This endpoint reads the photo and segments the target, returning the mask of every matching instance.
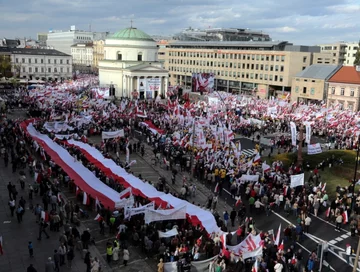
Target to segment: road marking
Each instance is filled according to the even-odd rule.
[[[3,224],[7,224],[11,223],[11,221],[4,221]]]
[[[320,217],[316,217],[314,214],[310,213],[313,217],[318,219],[334,227],[336,227],[336,225],[329,222],[330,221],[325,220]],[[343,230],[341,231],[348,232],[348,230],[341,228],[339,229]]]
[[[332,240],[328,242],[331,244],[336,244],[338,242],[334,240]]]
[[[343,239],[347,239],[349,236],[346,234],[345,234],[341,236]]]
[[[280,218],[284,221],[291,225],[295,225],[294,224],[279,214],[273,211],[270,211],[274,214]],[[322,239],[315,237],[319,240],[314,239],[315,236],[314,236],[310,234],[304,233],[307,237],[317,243],[319,243],[319,241],[323,241]],[[347,262],[343,257],[339,255],[335,252],[333,250],[329,249],[329,253],[330,252],[344,262],[347,263]],[[348,264],[352,267],[354,266],[352,264]],[[357,271],[360,271],[360,268],[358,268]],[[335,247],[338,248],[340,247]]]
[[[343,238],[339,237],[334,239],[339,242],[343,240]]]

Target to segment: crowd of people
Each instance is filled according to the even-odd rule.
[[[314,115],[314,134],[327,137],[338,148],[352,148],[358,144],[350,129],[332,120],[338,118],[349,118],[351,113],[334,110],[324,114],[320,107],[267,102],[243,99],[236,103],[231,96],[225,98],[227,105],[236,104],[225,111],[201,102],[179,104],[176,98],[170,97],[167,108],[158,101],[137,101],[123,98],[116,103],[91,100],[91,92],[82,94],[84,98],[79,106],[79,98],[72,100],[73,94],[67,95],[67,103],[60,99],[46,98],[46,89],[43,94],[44,100],[39,104],[39,97],[28,93],[18,102],[29,109],[29,113],[40,112],[41,119],[36,122],[35,127],[62,145],[61,135],[70,135],[85,142],[103,131],[124,130],[124,137],[107,140],[96,146],[107,158],[112,158],[131,173],[130,161],[121,161],[119,154],[129,151],[144,155],[144,144],[135,137],[144,137],[153,150],[154,161],[162,163],[174,176],[171,182],[175,182],[178,171],[190,173],[192,181],[183,179],[183,188],[179,193],[173,190],[170,182],[162,178],[154,185],[156,189],[185,199],[196,190],[195,179],[208,183],[211,188],[207,203],[194,203],[212,212],[219,227],[226,233],[235,226],[236,233],[226,235],[226,245],[234,246],[240,243],[250,234],[260,233],[264,244],[262,257],[255,261],[260,271],[285,271],[285,265],[289,271],[312,271],[319,264],[315,251],[307,257],[300,250],[296,250],[296,241],[301,242],[305,233],[311,232],[311,214],[318,216],[323,212],[328,220],[336,223],[338,230],[344,222],[343,213],[350,214],[352,208],[359,209],[358,202],[352,203],[351,193],[355,193],[352,185],[346,188],[338,188],[338,198],[330,200],[318,170],[293,164],[286,168],[280,160],[268,165],[257,158],[262,152],[260,137],[269,133],[282,132],[272,143],[271,150],[291,152],[294,148],[288,135],[288,123],[290,117],[302,119],[300,112],[306,112],[309,116]],[[23,196],[18,198],[17,185],[8,183],[10,212],[21,223],[28,203],[35,216],[35,220],[39,227],[39,240],[57,232],[61,233],[59,246],[46,264],[46,271],[59,271],[59,267],[67,264],[70,269],[76,250],[88,249],[92,242],[87,229],[80,235],[78,228],[82,217],[88,213],[79,204],[83,194],[77,190],[76,183],[58,166],[52,162],[49,156],[41,154],[29,135],[24,134],[17,121],[4,118],[1,125],[1,153],[6,167],[11,162],[13,174],[19,172],[19,180],[27,167],[35,182],[29,185],[27,203]],[[189,271],[191,262],[216,257],[212,262],[211,268],[215,271],[248,270],[254,266],[254,259],[241,260],[241,255],[225,247],[220,234],[208,233],[200,226],[194,226],[184,220],[145,224],[142,215],[135,215],[129,220],[124,218],[124,210],[112,211],[109,207],[98,206],[100,234],[104,234],[106,227],[110,233],[117,233],[117,239],[109,242],[106,250],[108,263],[117,262],[121,254],[125,266],[131,256],[128,249],[130,243],[141,248],[148,256],[155,256],[159,262],[158,271],[164,271],[164,263],[176,261],[179,271]],[[252,215],[264,213],[268,216],[270,210],[278,211],[283,210],[289,216],[293,216],[297,222],[296,226],[289,226],[283,230],[284,239],[292,242],[287,250],[274,242],[273,235],[256,229]],[[68,152],[89,169],[105,184],[119,192],[125,190],[122,186],[90,163],[79,149],[64,145]],[[229,189],[237,204],[230,213],[219,214],[216,205],[223,188]],[[239,133],[259,143],[255,154],[249,157],[241,153],[241,144],[233,141],[232,132]],[[309,181],[303,186],[290,188],[290,176],[312,170]],[[52,122],[56,120],[68,123],[71,127],[61,131],[50,131],[44,127],[45,122]],[[84,259],[88,271],[100,271],[100,262],[87,252]],[[60,196],[63,187],[67,187],[77,195],[79,202],[67,201]],[[177,228],[178,235],[166,238],[160,238],[157,231],[166,231]],[[278,119],[267,112],[267,108],[276,106],[278,110]],[[135,203],[145,205],[149,201],[135,195]],[[33,196],[39,194],[43,204],[33,203]],[[253,182],[241,177],[258,175],[258,179]],[[51,92],[65,92],[63,88],[52,87]],[[144,124],[144,120],[151,120],[154,129]],[[29,254],[33,256],[33,244],[29,243]],[[88,208],[94,207],[95,199],[91,198]],[[357,222],[352,220],[351,227],[355,232]],[[351,122],[357,123],[357,115],[352,115]],[[152,183],[145,177],[138,177],[145,182]],[[45,107],[52,101],[53,107]],[[325,118],[328,122],[321,121],[319,117]],[[20,190],[25,190],[24,186],[20,184]]]

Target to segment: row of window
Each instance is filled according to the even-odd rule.
[[[244,60],[271,61],[279,61],[284,62],[285,60],[285,56],[260,54],[252,54],[230,53],[216,53],[194,52],[170,51],[168,56],[175,57],[206,58],[227,59],[240,59]]]
[[[345,94],[345,88],[340,88],[340,95],[344,96]],[[332,95],[336,95],[336,92],[335,87],[331,87],[331,93]],[[351,88],[350,91],[350,96],[354,96],[355,92],[355,88]]]
[[[198,73],[213,73],[218,76],[229,77],[233,77],[239,79],[241,78],[244,79],[267,80],[279,82],[283,82],[283,76],[268,74],[249,73],[228,71],[217,71],[206,69],[201,69],[197,68],[192,71],[188,70],[186,71],[189,73],[193,73],[191,72]],[[169,70],[172,71],[177,71],[175,70]],[[177,72],[181,72],[183,71],[179,71]]]
[[[118,61],[122,61],[123,59],[122,53],[118,52],[117,55],[117,59]],[[143,57],[142,59],[142,52],[138,53],[137,57],[137,61],[142,61]]]
[[[29,59],[23,58],[21,59],[21,63],[28,63],[31,64],[32,62],[32,58],[27,58]],[[43,58],[40,59],[34,58],[34,63],[37,64],[37,63],[44,64],[44,62],[45,62]],[[58,59],[53,59],[53,62],[51,62],[52,60],[48,58],[47,61],[48,64],[57,64]],[[59,64],[64,64],[65,62],[65,60],[61,59],[59,60]],[[70,64],[70,60],[68,58],[66,61],[66,64]],[[17,63],[19,63],[19,58],[16,58],[15,61]],[[27,62],[26,61],[27,59]]]
[[[243,69],[249,69],[254,70],[284,72],[284,66],[282,65],[254,64],[247,63],[247,64],[244,63],[240,64],[229,62],[231,63],[225,62],[208,61],[188,60],[175,60],[173,59],[169,62],[172,64],[180,64],[197,66],[218,67],[229,68],[238,69],[236,68]]]
[[[39,72],[43,73],[47,70],[48,73],[53,73],[51,72],[58,73],[58,70],[60,73],[64,73],[64,68],[62,67],[60,67],[60,69],[48,67],[45,71],[45,68],[43,67],[28,67],[26,70],[26,67],[22,67],[22,72],[27,73],[25,72],[32,73],[39,73]],[[68,73],[70,73],[70,69],[68,66],[66,69],[67,74]]]
[[[84,40],[91,41],[91,39],[92,38],[88,37],[77,36],[76,39],[79,40]]]

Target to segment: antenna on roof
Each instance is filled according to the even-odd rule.
[[[130,22],[131,24],[130,28],[133,28],[133,20],[131,18]]]

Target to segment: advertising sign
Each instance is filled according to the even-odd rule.
[[[154,92],[156,91],[160,92],[161,80],[160,78],[148,78],[147,81],[147,91],[150,92]]]

